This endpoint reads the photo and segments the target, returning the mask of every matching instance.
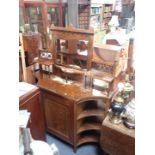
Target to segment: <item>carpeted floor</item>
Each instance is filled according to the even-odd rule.
[[[98,145],[94,143],[84,144],[78,147],[76,153],[73,151],[73,147],[70,145],[50,134],[46,134],[46,140],[48,144],[50,144],[54,143],[59,150],[60,155],[104,155],[104,154],[100,148],[99,145]]]

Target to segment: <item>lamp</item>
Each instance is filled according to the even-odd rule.
[[[110,26],[110,30],[113,34],[116,30],[116,27],[120,26],[119,25],[118,16],[115,15],[114,14],[108,24]]]
[[[122,118],[121,114],[124,110],[124,100],[121,94],[121,93],[120,91],[116,97],[115,96],[113,103],[112,101],[111,110],[109,112],[110,116],[109,121],[110,119],[111,123],[115,124],[119,124],[123,121],[122,120],[121,116]]]
[[[131,92],[135,91],[134,90],[134,86],[131,84],[130,83],[129,76],[128,73],[125,77],[125,82],[124,87],[122,93],[123,93],[123,97],[125,101],[125,102],[129,99]]]

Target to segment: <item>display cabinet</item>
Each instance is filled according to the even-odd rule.
[[[47,75],[40,75],[39,79],[38,84],[42,92],[42,104],[44,108],[45,119],[46,123],[46,131],[54,135],[67,142],[73,146],[75,150],[79,146],[85,143],[92,142],[99,143],[99,139],[101,126],[102,122],[108,111],[110,104],[110,99],[106,96],[100,91],[95,90],[91,88],[85,88],[83,84],[77,81],[68,81],[67,83],[61,78],[55,75],[51,75],[50,79]]]
[[[43,48],[50,48],[50,39],[51,41],[50,33],[49,29],[51,24],[53,24],[56,26],[65,26],[67,21],[66,22],[67,14],[67,3],[66,1],[56,0],[49,0],[43,1],[45,0],[20,0],[20,4],[22,4],[22,6],[24,14],[24,20],[25,24],[30,24],[31,31],[34,32],[38,32],[40,33],[42,38],[42,42]]]
[[[40,100],[40,92],[39,88],[36,87],[28,92],[24,95],[19,98],[19,109],[22,110],[26,109],[27,110],[31,113],[29,122],[27,127],[30,128],[31,134],[33,139],[38,140],[44,140],[45,142],[45,124],[44,120],[43,111]]]
[[[91,6],[90,21],[90,26],[93,27],[95,31],[99,31],[101,27],[101,22],[102,18],[101,14],[102,16],[102,5],[100,4],[92,4]]]
[[[90,11],[90,3],[85,3],[87,4],[78,4],[78,22],[79,28],[84,29],[89,29],[90,21],[89,23]]]
[[[31,31],[35,33],[40,33],[41,35],[42,44],[43,48],[46,48],[46,35],[45,26],[43,12],[43,5],[40,1],[40,4],[39,2],[37,3],[24,3],[26,12],[27,20],[28,18],[28,23],[30,26]]]

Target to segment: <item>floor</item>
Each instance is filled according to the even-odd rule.
[[[60,155],[107,155],[105,154],[104,154],[98,145],[94,143],[84,144],[78,147],[76,153],[73,151],[73,147],[70,145],[62,141],[54,136],[50,134],[46,134],[46,140],[49,145],[53,143],[55,144],[59,151]]]

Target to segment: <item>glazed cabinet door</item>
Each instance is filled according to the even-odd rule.
[[[47,131],[57,136],[61,139],[62,139],[71,144],[73,144],[73,109],[73,105],[72,101],[71,101],[60,96],[56,94],[45,92],[43,92],[43,101],[45,114],[45,118]]]

